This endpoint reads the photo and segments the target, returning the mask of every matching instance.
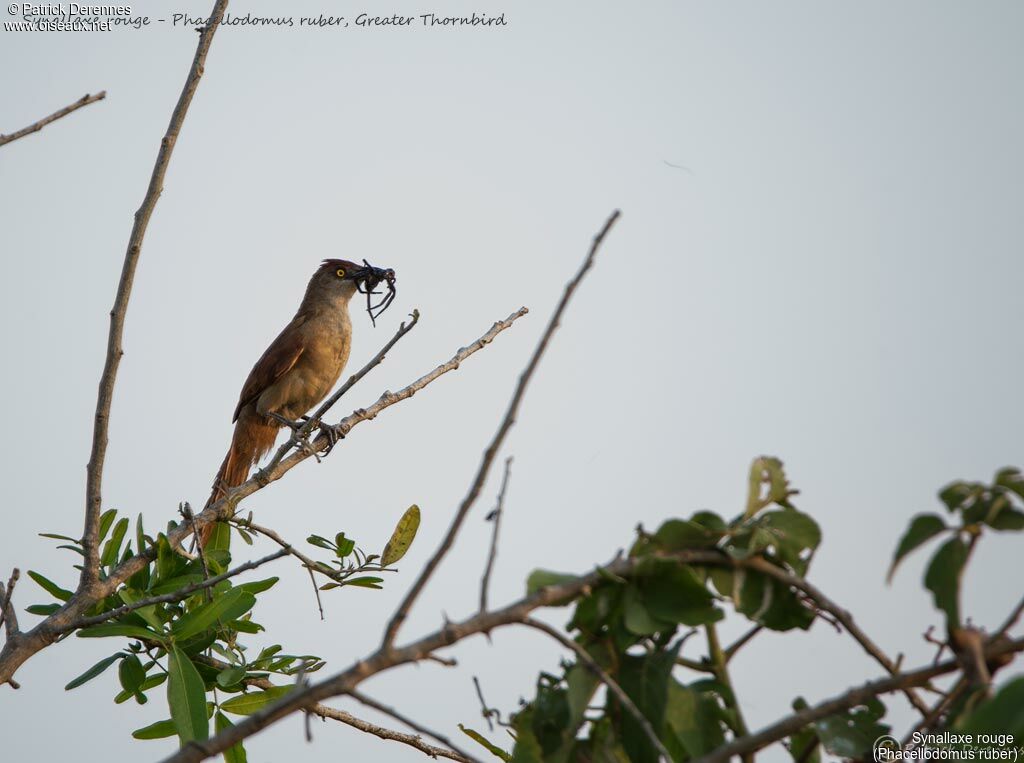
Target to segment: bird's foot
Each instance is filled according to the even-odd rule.
[[[291,420],[277,413],[269,413],[268,416],[282,425],[291,429],[292,431],[290,442],[293,446],[299,449],[307,456],[313,456],[319,464],[321,458],[309,440],[308,434],[303,431],[309,421],[309,416],[302,416],[300,420]]]
[[[328,446],[322,455],[326,456],[329,454],[340,440],[345,438],[346,432],[339,426],[331,425],[320,422],[319,427],[320,431],[325,435],[328,441]]]

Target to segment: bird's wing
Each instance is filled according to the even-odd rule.
[[[262,393],[295,365],[305,349],[304,334],[296,329],[306,320],[297,316],[278,336],[267,349],[254,366],[245,382],[232,420],[237,421],[241,408],[258,398]]]

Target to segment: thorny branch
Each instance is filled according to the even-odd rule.
[[[508,432],[514,424],[519,407],[529,383],[552,337],[559,325],[563,314],[576,289],[592,266],[596,255],[604,239],[620,216],[619,210],[615,210],[609,217],[600,231],[594,238],[588,253],[576,274],[568,283],[526,367],[520,377],[499,427],[485,451],[475,476],[451,523],[447,532],[434,554],[427,563],[388,623],[382,641],[382,647],[386,649],[392,645],[411,608],[443,559],[451,548],[467,515],[479,496],[488,475],[490,467]]]
[[[70,114],[83,107],[102,100],[106,97],[106,91],[101,91],[95,94],[87,94],[71,104],[41,119],[26,127],[9,134],[0,134],[0,146],[4,145],[39,131],[47,125]]]

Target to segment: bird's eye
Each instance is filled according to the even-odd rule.
[[[346,277],[345,276],[346,272],[344,269],[340,268],[336,270],[336,275],[340,278]]]

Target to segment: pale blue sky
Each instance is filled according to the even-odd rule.
[[[322,466],[306,465],[249,502],[259,518],[293,539],[343,530],[372,549],[410,502],[424,508],[422,535],[385,592],[332,591],[321,624],[303,571],[285,565],[260,614],[277,641],[341,667],[376,645],[382,624],[447,525],[557,294],[612,208],[624,213],[536,379],[507,448],[517,459],[491,599],[518,597],[532,567],[584,570],[630,542],[634,527],[708,507],[730,515],[740,510],[749,460],[763,452],[781,457],[825,536],[811,575],[889,651],[920,664],[933,654],[919,636],[937,618],[920,586],[921,559],[910,560],[889,589],[882,582],[893,544],[913,513],[937,509],[935,490],[952,478],[988,479],[997,467],[1021,462],[1024,284],[1022,4],[1011,2],[742,2],[423,4],[397,0],[377,13],[505,12],[510,25],[499,29],[222,29],[217,35],[145,243],[129,317],[111,433],[104,503],[160,525],[184,499],[200,505],[230,436],[230,413],[249,366],[293,312],[309,274],[323,256],[365,258],[398,271],[399,297],[376,330],[357,312],[353,365],[366,360],[415,306],[423,323],[348,400],[353,408],[420,375],[523,303],[532,314],[457,372],[358,430]],[[107,34],[0,34],[0,132],[17,129],[88,92],[107,89],[109,98],[0,151],[0,251],[6,253],[0,298],[8,373],[4,374],[6,501],[0,568],[36,568],[70,585],[70,558],[35,532],[79,533],[91,418],[112,298],[130,225],[196,45],[195,31],[156,26]],[[132,741],[127,731],[166,716],[162,700],[115,706],[113,674],[67,694],[60,687],[114,645],[73,640],[40,654],[20,671],[21,692],[0,691],[11,759],[75,757],[82,761],[159,759],[173,743]],[[490,703],[512,711],[541,669],[555,669],[560,651],[536,634],[508,631],[454,649],[460,668],[407,668],[369,683],[367,692],[450,734],[458,721],[481,725],[470,676],[480,675]],[[765,637],[739,656],[734,672],[749,723],[757,728],[784,714],[798,693],[813,701],[880,673],[850,639],[818,624],[807,634]],[[486,547],[494,478],[459,544],[412,615],[406,638],[473,610]],[[416,761],[421,755],[334,724],[317,725],[311,746],[294,718],[250,742],[252,761]],[[968,578],[967,613],[983,624],[998,622],[1019,592],[1020,539],[986,539]],[[305,1],[234,3],[232,13],[355,15],[366,7]],[[139,2],[137,13],[206,15],[209,4],[188,1],[173,7]],[[896,698],[890,714],[903,729],[911,716]],[[17,603],[44,600],[24,582]]]

